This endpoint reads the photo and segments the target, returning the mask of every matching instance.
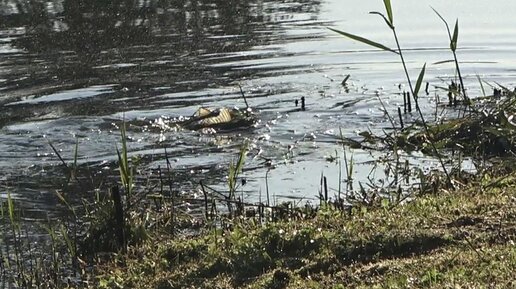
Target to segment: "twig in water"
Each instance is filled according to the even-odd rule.
[[[270,168],[269,168],[266,173],[265,175],[266,189],[267,202],[267,206],[270,206],[270,197],[269,193],[268,178],[268,173],[270,172]]]
[[[401,129],[405,128],[404,127],[403,118],[402,119],[401,109],[400,107],[396,108],[398,109],[398,114],[400,122]]]
[[[249,107],[246,97],[240,84],[238,84],[240,91],[241,94],[245,102],[246,106],[246,112],[248,108],[249,110]]]
[[[348,74],[348,76],[347,74],[341,83],[342,86],[347,86],[347,83],[346,83],[349,78],[350,78],[350,74]]]

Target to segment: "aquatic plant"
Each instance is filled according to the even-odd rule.
[[[119,149],[117,144],[116,148],[117,156],[118,156],[120,176],[121,181],[127,195],[128,207],[130,204],[130,200],[132,196],[134,171],[133,167],[130,166],[130,162],[128,157],[127,140],[125,120],[120,127],[121,139],[121,152]]]
[[[418,94],[424,77],[426,66],[426,62],[423,66],[416,81],[415,86],[413,86],[406,64],[395,27],[392,9],[390,0],[383,0],[387,16],[380,12],[374,11],[369,13],[381,16],[393,34],[396,43],[397,49],[395,50],[377,42],[375,42],[366,38],[342,31],[332,28],[329,29],[343,36],[383,50],[395,53],[399,55],[403,68],[415,105],[417,111],[419,115],[427,137],[435,155],[438,159],[444,172],[445,172],[449,187],[454,187],[443,160],[434,143],[434,139],[429,130],[418,101]],[[456,37],[454,36],[455,41],[454,44],[454,50],[456,45]]]
[[[451,33],[450,28],[447,21],[442,17],[438,11],[431,7],[432,9],[437,15],[445,24],[450,43],[449,46],[452,52],[454,59],[453,59],[460,83],[460,87],[462,91],[462,95],[465,103],[467,104],[471,104],[469,98],[466,94],[465,87],[458,60],[456,52],[457,48],[458,38],[459,33],[458,18],[455,23],[453,35]]]
[[[35,288],[35,286],[46,286],[46,288],[55,288],[61,285],[63,273],[68,265],[67,260],[60,249],[62,242],[55,236],[55,230],[46,225],[37,226],[31,229],[30,225],[23,221],[23,213],[20,207],[16,203],[10,192],[8,190],[6,200],[0,203],[0,288]],[[40,234],[39,229],[41,228],[45,229],[50,239],[50,242],[40,242],[34,243],[33,239],[36,234]]]
[[[228,185],[229,193],[228,199],[232,201],[236,199],[236,192],[238,188],[238,178],[242,172],[245,161],[245,159],[247,152],[247,147],[249,146],[245,142],[241,147],[239,153],[237,161],[232,160],[229,165],[228,175],[227,180]],[[230,215],[232,212],[232,205],[228,202],[228,207]]]

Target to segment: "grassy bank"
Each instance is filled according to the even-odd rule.
[[[422,195],[405,204],[396,206],[358,207],[343,211],[324,207],[313,217],[260,224],[255,219],[235,220],[228,229],[214,229],[208,226],[198,234],[175,236],[163,230],[156,231],[142,244],[130,247],[126,254],[117,255],[109,261],[99,263],[90,279],[90,288],[461,288],[515,288],[514,273],[516,269],[516,174],[493,176],[486,173],[454,191],[439,190],[437,194]]]

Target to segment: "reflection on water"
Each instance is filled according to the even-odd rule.
[[[366,35],[392,46],[391,35],[382,22],[366,13],[381,8],[381,3],[362,1],[352,8],[340,0],[257,0],[199,0],[195,1],[133,0],[94,1],[80,0],[0,0],[0,195],[7,190],[14,192],[17,198],[40,208],[52,208],[55,204],[54,189],[64,189],[65,171],[47,143],[51,141],[65,160],[71,162],[76,139],[79,144],[80,191],[88,191],[116,181],[116,145],[120,141],[117,126],[123,118],[127,122],[131,155],[141,155],[141,174],[153,181],[158,181],[158,168],[166,168],[165,149],[172,160],[175,191],[191,190],[201,178],[221,189],[229,160],[236,154],[243,137],[251,140],[251,150],[247,163],[247,184],[242,194],[255,200],[263,192],[269,160],[276,166],[268,175],[269,188],[278,196],[312,199],[317,193],[320,174],[328,176],[330,189],[337,191],[339,167],[324,160],[335,152],[340,127],[347,137],[356,137],[357,131],[366,130],[382,133],[391,126],[378,97],[394,112],[400,102],[400,84],[405,80],[396,57],[338,37],[325,30],[326,25]],[[424,62],[428,62],[426,80],[434,86],[441,86],[454,75],[453,65],[430,65],[450,57],[442,24],[428,8],[428,13],[414,13],[432,5],[449,18],[462,17],[459,56],[471,95],[479,91],[476,75],[511,86],[515,84],[516,67],[512,54],[516,45],[510,12],[503,8],[512,2],[501,0],[488,6],[495,18],[483,13],[484,2],[477,0],[459,9],[445,0],[411,1],[396,2],[400,36],[409,49],[406,54],[410,74],[415,76]],[[244,106],[238,86],[239,83],[260,121],[253,129],[213,135],[164,128],[163,124],[174,118],[192,115],[199,107]],[[365,182],[375,166],[366,162],[379,157],[368,152],[353,151]],[[431,89],[431,93],[420,100],[425,111],[433,112],[439,89]],[[293,111],[295,99],[306,97],[307,112]],[[339,83],[349,73],[348,88],[343,88]],[[486,44],[479,40],[482,35],[489,38]]]
[[[235,72],[229,68],[215,67],[211,65],[227,53],[247,51],[258,45],[265,46],[282,38],[282,32],[268,26],[274,23],[289,20],[294,13],[317,13],[318,1],[302,1],[287,5],[276,5],[269,1],[90,1],[64,0],[44,3],[35,1],[7,1],[3,3],[5,16],[3,35],[10,47],[18,49],[18,53],[9,53],[3,63],[3,91],[14,96],[33,94],[47,94],[65,87],[82,87],[94,84],[116,83],[123,87],[139,89],[139,99],[154,93],[149,89],[159,86],[170,86],[169,91],[193,90],[224,85],[234,80],[240,80],[248,75],[245,71]],[[0,124],[12,121],[14,116],[21,118],[26,116],[14,113],[1,117]],[[127,97],[122,94],[113,97]],[[126,102],[127,107],[134,103]],[[180,83],[188,79],[189,83]],[[216,54],[218,58],[209,57]]]

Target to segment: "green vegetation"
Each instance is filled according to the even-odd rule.
[[[368,45],[398,54],[403,68],[416,109],[419,115],[424,132],[433,151],[434,156],[437,157],[447,178],[447,182],[450,187],[453,187],[453,184],[442,157],[435,144],[435,137],[430,132],[422,111],[419,105],[418,96],[423,80],[426,68],[426,62],[423,66],[417,78],[415,86],[413,86],[406,64],[402,49],[400,44],[394,23],[392,8],[390,0],[383,0],[387,16],[379,12],[374,11],[369,13],[381,16],[384,20],[386,24],[392,32],[396,43],[397,49],[395,50],[389,48],[383,45],[365,38],[345,32],[336,29],[330,28],[329,29],[341,35],[364,43]],[[450,35],[451,42],[450,47],[452,50],[456,60],[456,56],[455,52],[457,43],[458,33],[458,21],[455,29],[453,39]],[[448,28],[448,25],[442,17],[441,18],[445,23]],[[410,93],[407,98],[410,103]],[[458,69],[458,61],[457,64]]]
[[[127,255],[118,255],[102,265],[91,275],[92,288],[322,288],[453,288],[463,288],[509,288],[516,285],[512,277],[516,267],[516,188],[516,174],[499,176],[486,173],[482,176],[466,180],[470,183],[457,191],[440,190],[438,194],[418,195],[414,200],[403,205],[357,206],[344,211],[329,206],[320,209],[314,217],[291,216],[279,221],[262,224],[257,218],[234,219],[228,228],[202,229],[193,235],[173,237],[166,233],[152,234],[150,239],[138,246],[131,247]]]
[[[462,118],[450,120],[430,126],[429,130],[436,140],[435,145],[438,149],[443,149],[460,151],[467,155],[479,160],[484,160],[496,156],[501,156],[509,158],[514,158],[515,147],[516,143],[516,125],[511,118],[514,111],[514,92],[506,91],[507,97],[498,101],[494,104],[484,106],[491,108],[481,113],[472,113]],[[413,128],[405,130],[403,133],[397,135],[396,141],[398,146],[409,151],[414,150],[420,150],[428,154],[432,154],[427,138],[421,132]]]

